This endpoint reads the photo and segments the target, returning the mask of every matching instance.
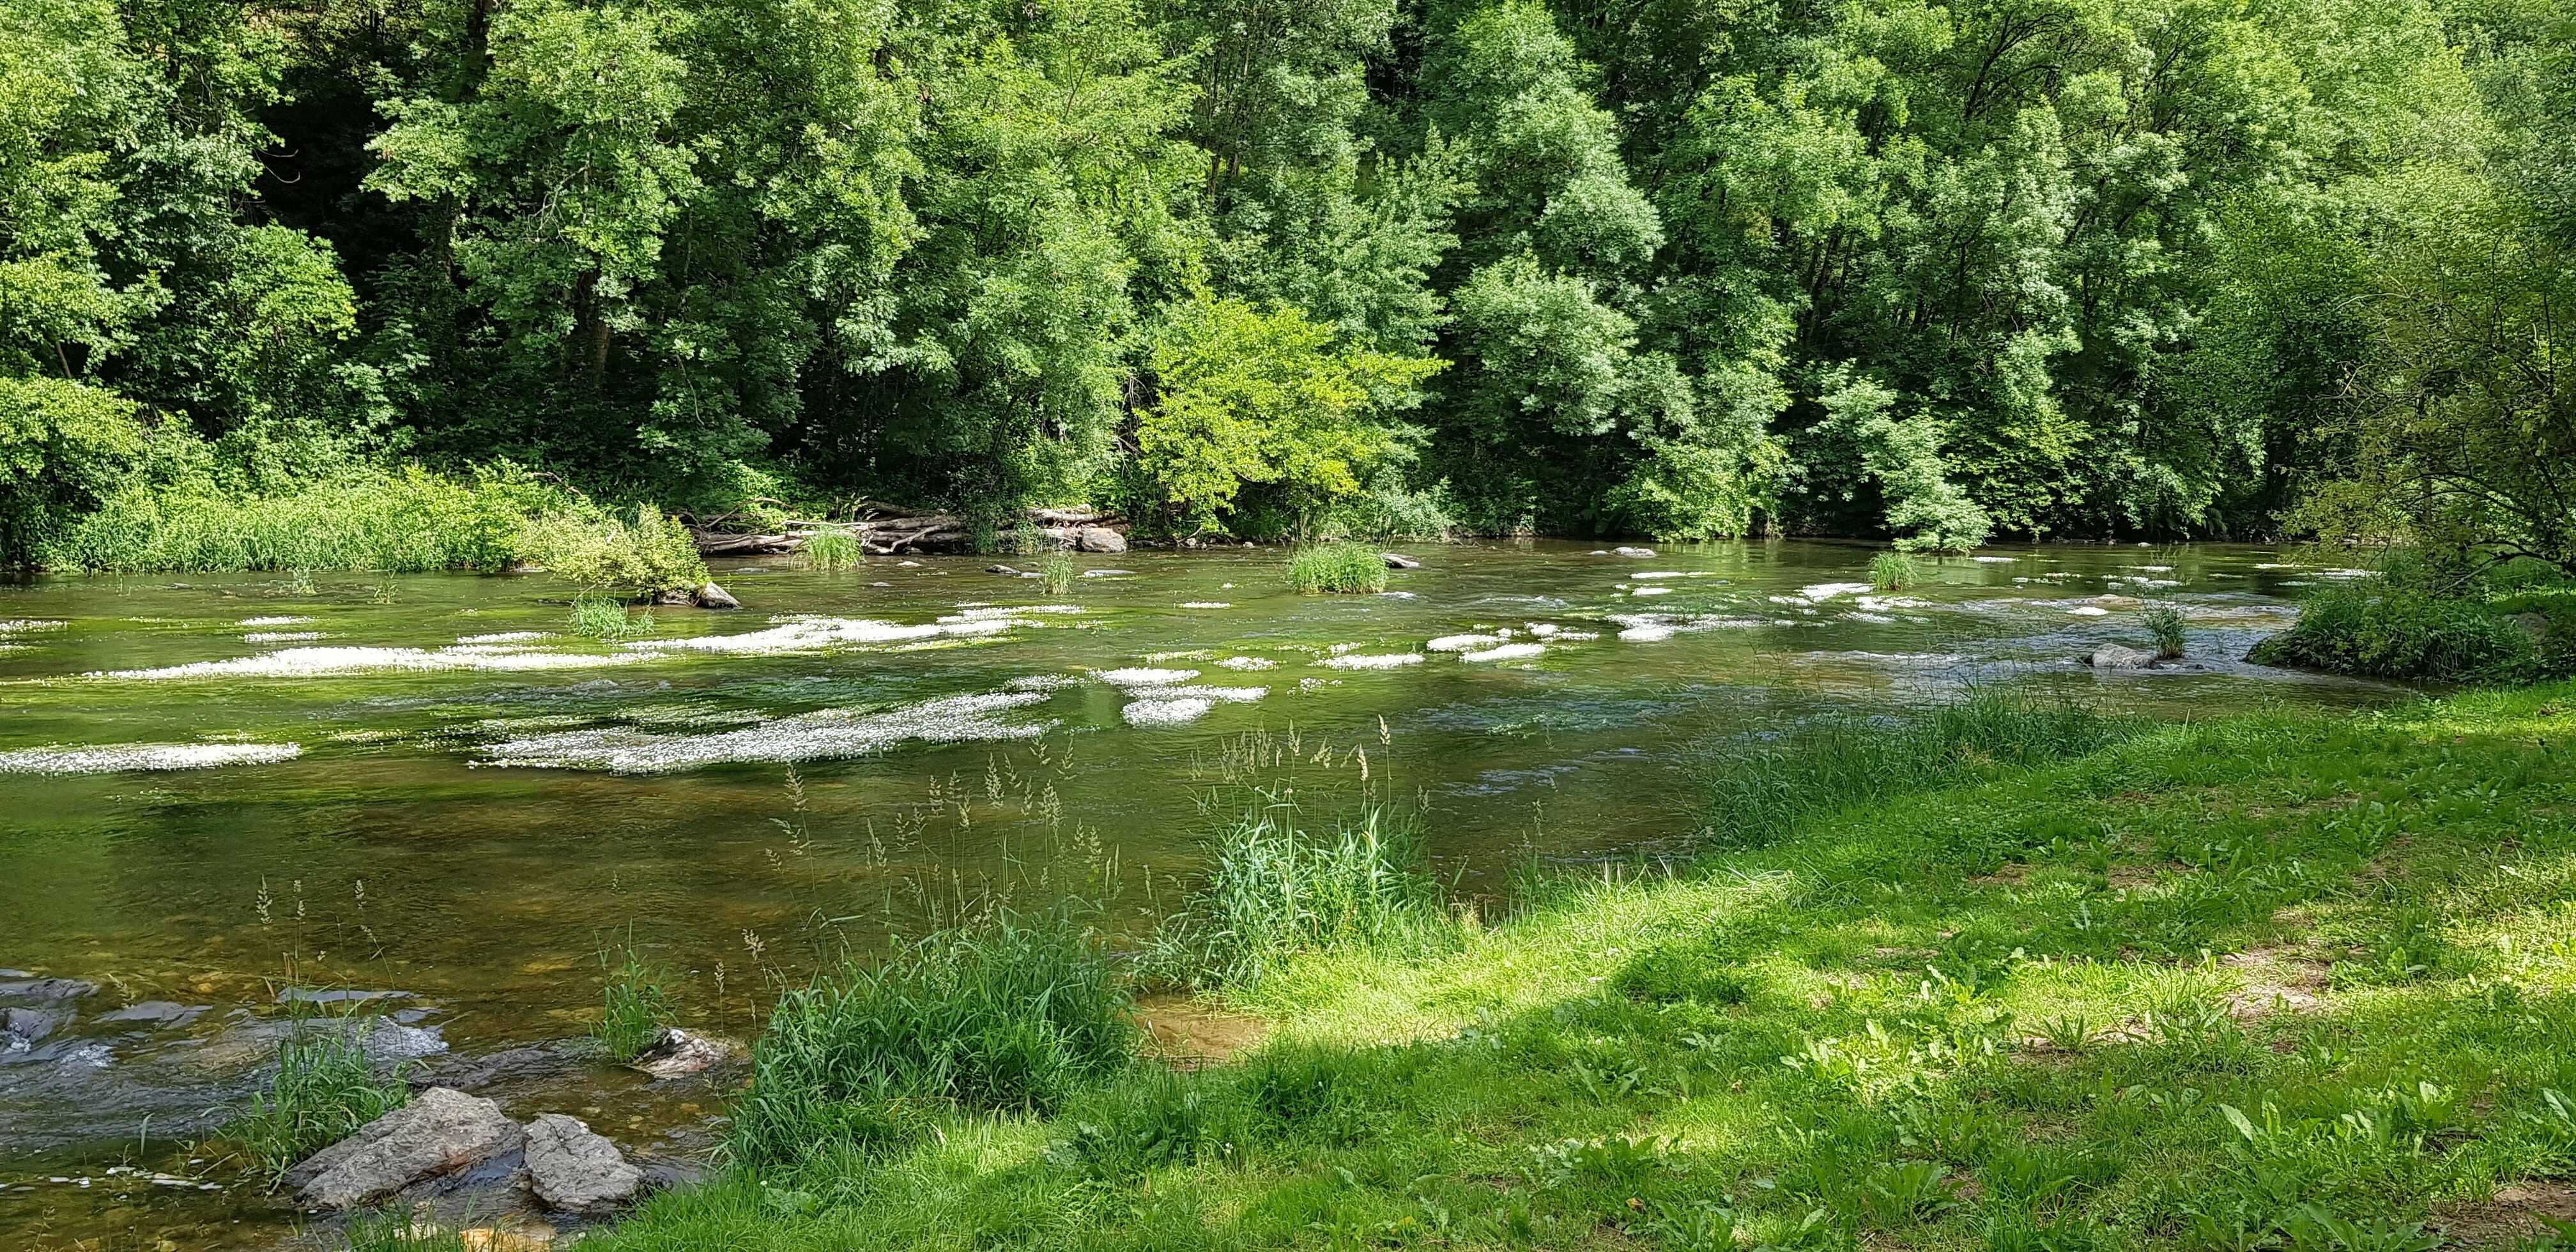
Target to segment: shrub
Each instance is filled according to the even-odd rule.
[[[837,528],[826,528],[815,531],[806,537],[803,553],[809,566],[818,570],[835,571],[859,568],[864,559],[864,550],[858,538],[849,531]]]
[[[1043,590],[1050,595],[1061,595],[1070,591],[1078,577],[1078,571],[1071,557],[1059,552],[1045,554],[1038,562],[1038,573]]]
[[[2026,766],[2086,755],[2133,734],[2139,724],[2072,702],[2038,700],[1978,691],[1962,701],[1918,714],[1896,717],[1837,715],[1818,718],[1772,740],[1749,734],[1731,747],[1709,752],[1702,770],[1707,836],[1727,846],[1759,846],[1786,834],[1800,819],[1854,803],[1951,784],[2001,766]]]
[[[1868,565],[1868,576],[1873,588],[1882,591],[1898,591],[1918,583],[1923,575],[1918,564],[1907,552],[1889,551],[1874,555]]]
[[[543,565],[550,573],[594,590],[638,594],[703,586],[708,580],[706,568],[687,529],[649,504],[637,506],[632,523],[581,501],[576,507],[551,510],[528,521],[519,537],[520,554]]]
[[[2374,677],[2446,681],[2517,681],[2539,676],[2540,650],[2529,631],[2480,600],[2453,594],[2410,578],[2381,576],[2318,586],[2303,599],[2298,624],[2257,644],[2249,658],[2259,663]]]
[[[108,391],[73,381],[47,378],[0,378],[0,567],[27,563],[78,515],[110,497],[144,449],[144,439],[130,403]]]
[[[1300,593],[1374,593],[1385,589],[1389,579],[1384,557],[1370,546],[1355,541],[1300,545],[1291,558],[1290,581]]]
[[[274,1178],[313,1152],[339,1140],[407,1101],[409,1089],[398,1073],[379,1077],[366,1052],[365,1041],[373,1025],[350,1018],[323,1019],[297,1018],[279,1049],[276,1069],[265,1092],[252,1095],[247,1108],[223,1124],[219,1134],[237,1145]]]
[[[1253,987],[1279,959],[1291,953],[1370,944],[1422,934],[1441,917],[1441,890],[1422,870],[1424,845],[1412,816],[1383,805],[1369,804],[1354,822],[1337,823],[1329,833],[1304,829],[1290,793],[1254,789],[1242,811],[1220,828],[1213,840],[1207,882],[1156,934],[1151,961],[1154,973],[1178,984]]]
[[[2142,620],[2155,644],[2156,654],[2160,659],[2174,659],[2183,657],[2186,651],[2187,637],[2185,618],[2179,609],[2169,604],[2158,603],[2147,606],[2142,614]]]
[[[675,1014],[663,984],[664,972],[644,961],[631,945],[623,950],[622,959],[612,964],[609,954],[602,952],[601,963],[609,970],[604,989],[604,1015],[594,1034],[609,1055],[620,1062],[630,1061],[654,1044]]]
[[[1021,921],[1005,913],[944,930],[897,948],[873,968],[853,962],[781,998],[754,1049],[752,1087],[734,1109],[727,1147],[736,1158],[753,1163],[791,1161],[826,1150],[869,1150],[900,1140],[919,1124],[926,1103],[985,1109],[1048,1110],[1084,1079],[1114,1070],[1132,1057],[1134,1028],[1126,992],[1090,935],[1067,911]]]

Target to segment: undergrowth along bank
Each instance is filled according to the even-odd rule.
[[[660,1197],[602,1241],[607,1249],[1459,1247],[2083,1250],[2402,1252],[2443,1243],[2540,1249],[2551,1233],[2502,1196],[2567,1195],[2576,1169],[2576,950],[2566,941],[2576,893],[2576,771],[2557,744],[2576,686],[2562,685],[2349,716],[2272,712],[2132,734],[2088,754],[1960,775],[1948,784],[1805,813],[1762,848],[1729,852],[1693,870],[1565,875],[1506,924],[1460,933],[1453,944],[1310,949],[1220,1002],[1269,1023],[1268,1040],[1230,1063],[1185,1072],[1109,1060],[1044,1106],[923,1105],[930,1133],[877,1152],[735,1167],[705,1186]]]

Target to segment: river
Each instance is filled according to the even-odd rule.
[[[2260,700],[2359,705],[2403,697],[2402,688],[2263,669],[2239,659],[2326,570],[2268,547],[2006,547],[1926,565],[1928,581],[1896,595],[1867,589],[1864,545],[1797,541],[1667,546],[1648,559],[1538,540],[1419,546],[1383,596],[1298,596],[1276,547],[1092,556],[1069,594],[984,571],[991,557],[872,558],[858,571],[810,572],[792,558],[718,565],[743,611],[660,610],[653,635],[613,645],[566,636],[565,588],[544,578],[341,574],[51,577],[0,584],[0,968],[96,984],[38,1037],[0,1041],[0,1244],[131,1234],[141,1246],[270,1246],[293,1216],[186,1143],[257,1076],[240,1041],[271,1025],[287,984],[387,993],[399,1020],[459,1053],[581,1033],[598,998],[600,952],[631,941],[671,967],[691,1024],[746,1039],[771,986],[963,899],[1107,898],[1112,927],[1141,927],[1187,880],[1204,797],[1247,733],[1294,740],[1319,779],[1355,782],[1365,753],[1373,785],[1420,799],[1440,869],[1469,893],[1488,889],[1513,855],[1587,859],[1679,847],[1691,828],[1693,745],[1776,729],[1821,710],[1918,706],[1981,684],[2061,692],[2162,718],[2219,714]],[[2166,597],[2188,614],[2195,672],[2097,672],[2075,662],[2103,641],[2144,645],[2140,595]],[[635,1118],[625,1136],[687,1146],[704,1098]],[[602,1101],[628,1089],[594,1074]]]

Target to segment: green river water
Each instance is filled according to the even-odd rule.
[[[1241,735],[1295,736],[1314,788],[1357,786],[1357,748],[1370,756],[1371,785],[1421,799],[1440,871],[1474,894],[1523,853],[1576,860],[1674,846],[1690,831],[1691,769],[1724,766],[1690,745],[1778,729],[1821,710],[1918,706],[1981,684],[2062,692],[2157,716],[2213,715],[2265,700],[2362,705],[2403,690],[2244,665],[2252,641],[2287,624],[2300,587],[2338,575],[2268,548],[2047,546],[1940,562],[1923,587],[1884,597],[1862,587],[1868,547],[1818,541],[1666,546],[1652,559],[1539,540],[1427,547],[1383,596],[1295,596],[1276,547],[1082,557],[1094,572],[1063,596],[984,570],[991,557],[872,558],[860,571],[813,573],[791,559],[718,565],[743,611],[662,610],[653,636],[616,646],[566,637],[565,588],[540,577],[271,575],[51,578],[0,585],[0,968],[0,1003],[53,1018],[0,1038],[0,1246],[275,1246],[296,1215],[188,1143],[251,1087],[286,984],[376,992],[417,1047],[468,1054],[582,1033],[597,1002],[602,949],[632,941],[669,966],[691,1025],[747,1039],[771,985],[963,898],[1107,897],[1110,925],[1140,929],[1186,880],[1205,796]],[[601,1068],[548,1095],[642,1155],[687,1156],[721,1096]],[[2189,614],[2197,672],[2097,673],[2074,661],[2104,641],[2143,645],[2138,595],[2167,596]],[[86,997],[7,999],[9,980],[43,976],[96,984]]]

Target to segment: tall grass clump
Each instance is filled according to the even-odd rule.
[[[1924,712],[1884,717],[1842,714],[1819,717],[1773,739],[1749,735],[1709,751],[1701,767],[1706,837],[1723,846],[1748,847],[1765,845],[1788,833],[1802,819],[1857,803],[1949,785],[2004,767],[2039,765],[2089,754],[2135,734],[2140,723],[2073,702],[2046,701],[1994,692],[1975,692],[1963,700]]]
[[[2142,622],[2150,633],[2158,659],[2178,659],[2186,654],[2187,634],[2185,617],[2178,608],[2169,604],[2155,603],[2147,606],[2142,613]]]
[[[1920,583],[1923,575],[1919,563],[1906,552],[1888,551],[1875,554],[1868,564],[1868,579],[1875,590],[1890,592],[1902,590]]]
[[[840,969],[781,997],[753,1051],[753,1084],[733,1110],[727,1148],[735,1159],[753,1164],[791,1162],[819,1152],[869,1150],[903,1140],[930,1109],[1048,1110],[1083,1081],[1125,1065],[1132,1055],[1135,1030],[1127,991],[1090,933],[1068,909],[1023,919],[1001,912],[899,946],[876,965],[847,960]]]
[[[1039,560],[1037,570],[1043,590],[1050,595],[1061,595],[1070,591],[1078,577],[1078,571],[1071,557],[1061,552],[1044,554]]]
[[[1442,891],[1424,869],[1426,854],[1418,819],[1411,812],[1373,801],[1327,830],[1309,829],[1289,792],[1252,788],[1244,807],[1219,825],[1211,840],[1206,883],[1157,932],[1147,966],[1156,977],[1185,986],[1251,988],[1283,959],[1295,953],[1385,943],[1429,934],[1444,912]]]
[[[584,594],[572,600],[568,628],[575,635],[606,640],[616,640],[649,635],[656,629],[656,623],[649,609],[635,609],[613,597]]]
[[[400,472],[355,470],[284,493],[243,495],[202,483],[159,489],[137,486],[111,497],[38,555],[43,566],[118,572],[189,572],[341,570],[401,573],[458,570],[497,572],[521,558],[521,532],[529,517],[548,510],[575,507],[570,494],[510,468],[448,478],[411,467]]]
[[[1371,546],[1355,542],[1340,541],[1300,545],[1291,557],[1290,582],[1300,593],[1372,593],[1384,590],[1389,580],[1384,557]]]
[[[865,553],[859,539],[848,530],[829,527],[817,530],[806,536],[803,552],[806,561],[811,568],[824,571],[839,571],[859,568],[863,562]]]
[[[644,960],[631,943],[614,959],[604,951],[600,959],[607,972],[603,995],[603,1018],[593,1034],[610,1057],[621,1062],[631,1061],[654,1044],[674,1018],[673,1006],[664,985],[665,972]]]
[[[276,1068],[266,1091],[252,1095],[246,1108],[223,1124],[219,1135],[235,1144],[273,1179],[313,1152],[343,1138],[408,1101],[408,1087],[398,1073],[379,1076],[364,1047],[371,1025],[348,1018],[298,1018],[280,1047]]]

